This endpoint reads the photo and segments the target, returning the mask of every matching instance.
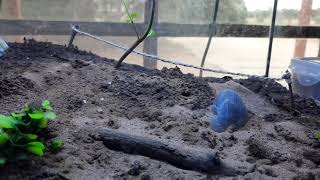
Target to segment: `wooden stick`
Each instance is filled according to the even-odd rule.
[[[216,153],[197,149],[183,148],[179,146],[166,143],[160,141],[147,138],[139,136],[127,134],[113,130],[109,129],[99,129],[98,133],[105,146],[110,149],[118,151],[122,151],[130,154],[141,155],[152,158],[157,160],[166,162],[172,165],[182,169],[189,170],[194,170],[210,174],[217,174],[232,175],[236,172],[230,168],[226,168],[216,155]]]

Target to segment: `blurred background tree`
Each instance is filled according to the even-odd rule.
[[[206,24],[211,22],[213,14],[214,8],[215,0],[203,0],[199,1],[191,0],[162,0],[159,7],[160,21],[171,22],[177,22],[185,24],[189,24],[193,23],[198,24]],[[217,20],[221,23],[242,23],[246,22],[247,13],[247,9],[243,0],[224,0],[220,2],[219,16]]]
[[[82,21],[97,21],[120,22],[126,22],[127,16],[123,4],[121,0],[0,0],[0,15],[2,19],[15,19],[19,16],[13,15],[18,13],[10,13],[9,4],[16,1],[21,3],[21,15],[22,19],[41,20]],[[160,0],[161,2],[159,8],[159,22],[190,24],[206,24],[211,23],[214,9],[215,0]],[[218,20],[219,23],[239,24],[250,24],[269,25],[271,20],[272,9],[248,11],[244,0],[220,0],[220,6]],[[300,9],[280,9],[278,12],[277,24],[282,25],[298,25],[298,18]],[[127,0],[131,11],[137,12],[138,16],[136,21],[143,22],[144,14],[144,3],[140,0]],[[320,24],[320,9],[314,9],[312,12],[312,19],[311,24]]]

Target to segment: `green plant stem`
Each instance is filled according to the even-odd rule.
[[[152,4],[151,11],[151,15],[149,21],[148,27],[145,32],[143,36],[140,38],[138,38],[136,42],[122,55],[115,67],[115,68],[119,68],[124,60],[128,57],[128,55],[132,53],[136,47],[140,44],[146,39],[152,28],[155,12],[155,4],[156,0],[151,0]]]
[[[140,38],[136,27],[134,22],[131,16],[131,14],[129,10],[128,4],[127,4],[126,0],[123,0],[123,3],[125,7],[125,9],[130,21],[130,23],[132,26],[135,32],[138,39]]]

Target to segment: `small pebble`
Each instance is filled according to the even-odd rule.
[[[103,114],[103,110],[100,106],[96,111],[101,114]]]

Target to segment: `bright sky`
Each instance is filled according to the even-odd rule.
[[[244,0],[246,4],[246,6],[249,11],[256,10],[266,10],[273,7],[273,4],[274,0]],[[278,0],[278,9],[300,9],[302,1],[303,0]],[[320,0],[313,0],[313,9],[320,8]]]

